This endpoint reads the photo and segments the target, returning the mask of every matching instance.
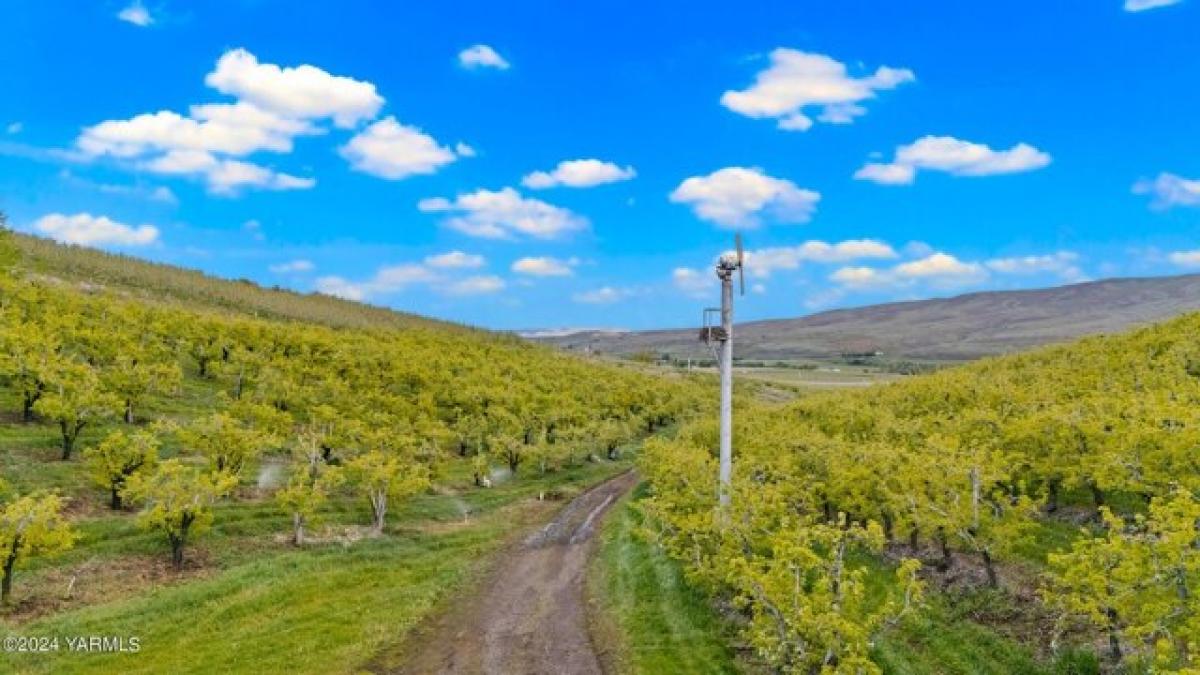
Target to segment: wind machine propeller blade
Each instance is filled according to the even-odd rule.
[[[739,281],[740,295],[744,295],[744,254],[742,238],[740,232],[735,234],[735,242],[737,258],[737,263],[739,274]]]

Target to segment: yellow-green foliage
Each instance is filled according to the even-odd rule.
[[[83,455],[95,483],[110,492],[110,505],[114,510],[121,508],[123,494],[127,480],[136,473],[153,470],[157,466],[160,441],[156,434],[146,430],[140,430],[128,433],[123,430],[114,430],[102,442],[85,450]]]
[[[1054,605],[1067,614],[1089,618],[1111,630],[1129,659],[1155,662],[1160,673],[1187,667],[1198,638],[1197,517],[1187,510],[1200,494],[1200,342],[1200,314],[1115,337],[1098,337],[1020,355],[992,359],[863,391],[814,395],[778,408],[745,405],[736,410],[733,505],[725,515],[716,512],[715,425],[704,421],[685,430],[676,440],[650,443],[642,465],[655,490],[649,506],[661,522],[669,549],[690,565],[696,577],[743,600],[752,618],[750,639],[777,667],[806,670],[817,653],[822,666],[855,672],[872,637],[896,613],[894,598],[867,607],[831,602],[814,577],[796,576],[791,595],[781,597],[780,569],[811,575],[815,560],[827,566],[837,547],[820,537],[826,527],[848,532],[882,532],[885,540],[932,544],[950,567],[957,553],[976,556],[997,584],[996,563],[1028,545],[1041,520],[1057,510],[1064,494],[1087,495],[1095,509],[1111,502],[1151,505],[1148,519],[1130,527],[1110,519],[1106,536],[1080,543],[1076,553],[1055,559]],[[1129,578],[1105,594],[1090,585],[1105,554]],[[852,537],[846,545],[864,555],[879,549],[878,537]],[[777,584],[746,587],[753,571],[768,575]],[[787,621],[781,607],[797,608],[805,622]],[[818,618],[830,631],[813,633],[805,623]],[[850,572],[864,559],[861,555],[847,558]]]
[[[58,494],[32,494],[17,498],[0,507],[0,595],[0,602],[7,603],[10,596],[12,579],[16,567],[25,563],[33,557],[54,555],[71,548],[76,538],[63,516],[62,511],[64,500]]]
[[[97,479],[118,503],[123,494],[143,504],[146,525],[166,531],[178,565],[185,540],[207,524],[211,502],[250,472],[267,452],[286,456],[306,434],[313,436],[316,469],[290,471],[284,506],[292,512],[298,538],[330,492],[336,489],[334,467],[345,467],[354,489],[371,500],[379,530],[389,504],[427,488],[445,458],[510,448],[516,455],[546,457],[546,470],[575,455],[597,426],[618,419],[631,434],[654,430],[695,411],[698,388],[684,380],[664,381],[624,368],[591,363],[508,337],[404,317],[350,303],[297,296],[276,305],[282,295],[247,287],[246,296],[228,297],[230,284],[176,270],[129,263],[148,294],[158,285],[168,290],[147,303],[142,292],[83,289],[27,272],[0,277],[0,382],[11,388],[14,410],[30,422],[48,424],[60,432],[64,460],[80,444],[121,424],[146,423],[153,440],[137,433],[111,437],[86,455]],[[124,260],[17,238],[22,247],[33,247],[24,267],[58,260],[41,271],[73,279],[83,273],[67,264],[78,260],[84,269],[103,269],[122,280]],[[130,467],[161,441],[184,461],[147,470]],[[264,303],[274,308],[268,315],[320,320],[321,324],[240,316],[210,308],[243,309]],[[164,499],[191,494],[199,500],[195,514],[163,508]],[[192,392],[187,403],[170,400],[185,390]],[[195,288],[176,294],[190,280],[199,280]],[[325,316],[313,307],[337,308]]]
[[[204,533],[211,525],[213,517],[212,508],[216,501],[230,492],[236,485],[236,479],[225,472],[209,473],[175,459],[163,461],[153,472],[136,473],[127,480],[125,494],[130,500],[142,505],[143,509],[138,517],[138,523],[143,529],[160,531],[167,537],[172,549],[172,560],[177,567],[183,564],[183,548],[190,538]]]

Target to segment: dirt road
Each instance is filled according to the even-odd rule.
[[[411,639],[404,665],[397,673],[405,675],[461,674],[514,675],[602,675],[602,667],[589,637],[584,594],[584,578],[594,531],[606,510],[638,481],[631,471],[584,492],[564,507],[553,520],[504,553],[481,587],[447,614],[421,628]]]

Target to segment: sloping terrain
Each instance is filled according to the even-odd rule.
[[[836,357],[843,354],[882,352],[885,358],[963,360],[1016,351],[1086,335],[1116,332],[1138,325],[1160,321],[1200,307],[1200,274],[1165,277],[1112,279],[1036,290],[978,292],[949,298],[884,304],[860,308],[828,311],[799,318],[750,322],[736,326],[737,357],[777,359]],[[616,354],[652,353],[706,358],[709,352],[697,341],[697,328],[635,332],[585,331],[537,338],[567,349]]]
[[[135,300],[182,304],[193,309],[208,309],[263,318],[316,323],[336,327],[364,328],[455,327],[451,323],[316,293],[305,294],[277,287],[266,288],[248,280],[223,279],[198,271],[78,246],[59,244],[49,239],[13,232],[10,240],[21,254],[23,268],[38,276],[71,284],[85,290],[109,290]]]

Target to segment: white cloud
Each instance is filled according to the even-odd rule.
[[[637,174],[631,166],[621,167],[613,163],[595,159],[577,159],[560,162],[551,172],[535,171],[523,177],[521,182],[526,188],[541,189],[562,186],[582,188],[632,179]]]
[[[260,63],[254,55],[241,48],[228,51],[220,57],[214,70],[206,76],[205,81],[208,86],[269,111],[294,119],[309,119],[332,118],[337,126],[348,129],[360,122],[374,118],[384,103],[374,84],[342,76],[335,76],[322,69],[306,64],[294,67],[283,67],[268,63]]]
[[[24,128],[22,123],[18,121],[14,121],[5,127],[6,133],[12,135],[19,134]]]
[[[845,286],[860,288],[885,283],[886,273],[869,267],[861,266],[846,266],[838,269],[830,275],[830,279]]]
[[[619,301],[631,295],[631,291],[626,289],[616,288],[609,286],[605,286],[600,288],[575,294],[571,297],[575,302],[589,304],[611,304]]]
[[[453,295],[474,295],[489,294],[501,291],[505,288],[505,282],[500,277],[488,275],[489,276],[474,276],[451,283],[443,288],[443,292]]]
[[[140,0],[133,0],[131,3],[118,12],[117,17],[118,19],[140,27],[146,27],[154,23],[154,19],[150,13]]]
[[[453,213],[444,222],[446,226],[474,237],[501,239],[522,235],[543,239],[555,238],[587,227],[588,223],[586,219],[568,210],[536,199],[523,197],[510,186],[497,191],[481,189],[471,193],[461,194],[453,201],[438,197],[420,200],[418,209],[425,212],[442,212]]]
[[[468,69],[489,68],[504,70],[510,68],[510,63],[491,47],[485,44],[476,44],[461,51],[458,56],[459,62],[461,66]]]
[[[886,67],[879,67],[873,75],[857,78],[850,76],[845,65],[828,56],[785,48],[777,48],[770,53],[771,65],[758,73],[754,84],[747,89],[726,91],[721,98],[722,105],[738,113],[755,118],[775,118],[780,129],[805,131],[815,123],[804,111],[810,107],[820,108],[819,121],[842,125],[867,112],[860,103],[875,97],[877,91],[888,90],[916,79],[911,70]]]
[[[477,151],[472,146],[460,141],[455,144],[455,152],[458,156],[468,158],[477,156]]]
[[[916,170],[913,166],[891,163],[868,163],[862,167],[854,174],[854,178],[861,180],[867,180],[881,184],[892,185],[907,185],[914,182]]]
[[[561,260],[551,257],[523,257],[513,262],[511,270],[516,273],[531,276],[547,277],[554,276],[571,276],[573,272],[572,268],[578,261],[573,259],[567,260]]]
[[[901,277],[918,278],[947,277],[966,277],[977,276],[983,271],[977,263],[965,263],[948,254],[939,252],[918,260],[899,264],[894,269],[895,273]]]
[[[471,269],[483,267],[486,262],[483,256],[475,254],[469,254],[458,250],[454,250],[446,253],[429,256],[425,258],[425,264],[431,267],[441,269]]]
[[[714,274],[687,267],[677,267],[672,272],[672,282],[675,287],[687,295],[695,297],[702,297],[708,294],[716,285],[716,278]]]
[[[322,293],[354,300],[364,300],[376,296],[393,294],[414,285],[432,283],[440,278],[423,265],[411,263],[380,267],[373,277],[359,282],[350,281],[340,276],[326,276],[316,279],[316,289]]]
[[[1183,1],[1181,0],[1126,0],[1124,4],[1125,11],[1130,12],[1137,12],[1174,5]]]
[[[504,279],[491,275],[468,276],[464,278],[445,274],[444,270],[477,268],[484,264],[483,257],[452,250],[448,253],[426,257],[424,263],[402,263],[379,268],[374,275],[364,280],[355,281],[339,276],[326,276],[316,279],[316,290],[322,293],[359,301],[395,294],[415,286],[423,286],[440,293],[451,296],[464,296],[494,293],[504,289],[506,285]]]
[[[309,189],[315,186],[316,180],[278,172],[256,164],[239,160],[219,159],[209,152],[184,150],[171,152],[140,164],[140,168],[155,173],[171,175],[190,175],[203,177],[211,193],[228,196],[237,195],[242,188],[254,188],[279,191],[288,190]]]
[[[929,170],[945,172],[957,176],[985,176],[1033,171],[1050,165],[1051,156],[1026,143],[1019,143],[1008,150],[998,151],[982,144],[965,141],[947,136],[936,136],[928,135],[911,144],[898,147],[892,163],[868,163],[853,175],[857,179],[892,185],[907,185],[913,183],[918,170]]]
[[[306,122],[283,118],[247,103],[215,104],[192,106],[190,118],[171,111],[141,114],[126,120],[109,120],[84,129],[77,141],[77,147],[87,156],[108,155],[119,158],[131,158],[158,152],[182,150],[212,152],[240,156],[262,150],[284,153],[292,151],[295,136],[317,133],[316,129]]]
[[[1153,196],[1152,207],[1158,209],[1166,209],[1176,206],[1200,206],[1200,179],[1187,179],[1171,173],[1164,172],[1154,179],[1142,179],[1134,185],[1133,190],[1135,194],[1144,194]]]
[[[104,216],[94,216],[88,213],[69,215],[54,213],[39,218],[33,225],[35,231],[61,242],[85,246],[101,246],[105,245],[128,246],[145,246],[158,240],[159,232],[157,228],[151,225],[130,226],[113,220]]]
[[[1083,274],[1077,264],[1079,257],[1077,253],[1070,251],[1059,251],[1051,254],[996,258],[988,260],[984,263],[988,269],[1002,274],[1029,275],[1044,273],[1055,274],[1066,280],[1076,280],[1082,278]]]
[[[683,181],[670,195],[671,202],[688,204],[699,217],[725,227],[757,227],[760,223],[760,215],[764,213],[781,222],[807,222],[812,216],[820,199],[820,193],[798,187],[788,180],[771,177],[759,169],[734,166],[721,169],[706,176],[694,176]]]
[[[402,125],[394,117],[389,116],[372,124],[356,135],[345,145],[340,148],[341,155],[350,162],[355,170],[391,180],[397,180],[413,175],[434,173],[441,167],[456,160],[458,156],[454,150],[442,146],[433,138],[415,127]]]
[[[1168,256],[1169,261],[1177,266],[1186,267],[1200,267],[1200,249],[1184,250],[1171,252]]]
[[[754,277],[765,278],[777,270],[797,270],[803,262],[830,263],[844,262],[857,259],[889,259],[898,257],[896,251],[887,243],[871,239],[861,239],[830,243],[818,240],[811,240],[792,247],[772,247],[745,251],[746,271]]]
[[[303,258],[294,260],[269,266],[269,270],[273,273],[278,274],[295,274],[311,272],[315,269],[315,265],[310,261]]]
[[[984,266],[974,262],[964,262],[953,256],[942,252],[936,252],[920,259],[902,263],[887,269],[880,269],[863,266],[848,266],[840,268],[830,275],[830,279],[846,288],[861,289],[910,286],[919,282],[942,288],[947,288],[977,283],[987,278],[988,272]]]
[[[755,294],[764,294],[768,291],[765,285],[760,283],[756,283],[751,286],[751,292]]]

